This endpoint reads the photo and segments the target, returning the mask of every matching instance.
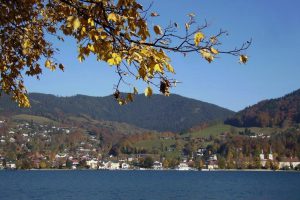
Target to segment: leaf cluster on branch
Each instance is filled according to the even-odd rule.
[[[194,52],[199,54],[210,63],[221,54],[228,54],[239,57],[241,63],[247,63],[248,57],[241,53],[250,46],[251,41],[244,43],[241,47],[226,51],[220,48],[222,35],[226,35],[226,31],[220,31],[214,35],[208,36],[203,33],[208,26],[207,23],[197,27],[194,14],[190,14],[188,22],[183,26],[185,30],[181,32],[178,23],[171,23],[165,29],[158,25],[151,27],[147,25],[148,17],[159,17],[158,13],[154,12],[150,13],[151,6],[146,9],[135,0],[21,0],[11,1],[1,1],[0,8],[0,70],[1,74],[0,87],[0,94],[4,92],[11,95],[14,100],[18,102],[19,106],[26,107],[30,106],[23,80],[23,75],[39,77],[42,73],[43,67],[53,70],[59,69],[64,70],[64,66],[55,59],[55,54],[58,50],[53,45],[46,36],[52,35],[59,40],[63,41],[65,36],[70,36],[76,39],[78,47],[78,59],[81,63],[87,57],[92,54],[96,55],[97,60],[107,62],[119,76],[115,89],[114,96],[121,105],[133,100],[138,91],[135,87],[126,80],[127,77],[133,77],[148,84],[144,92],[146,96],[151,96],[153,92],[152,87],[156,86],[165,95],[169,95],[169,88],[175,86],[177,81],[171,78],[175,72],[167,53],[174,52],[185,54]],[[119,92],[119,84],[127,84],[133,91],[125,95]]]

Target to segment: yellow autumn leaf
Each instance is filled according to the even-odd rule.
[[[85,59],[83,55],[79,55],[78,58],[79,62],[81,62]]]
[[[201,32],[197,32],[194,36],[194,42],[197,47],[201,41],[205,38],[204,34]]]
[[[103,39],[107,38],[107,34],[105,32],[101,32],[100,37],[102,39]]]
[[[18,106],[21,107],[29,108],[30,107],[30,103],[28,97],[24,94],[20,94],[20,96],[19,97],[15,97],[19,100],[19,102]]]
[[[145,90],[144,93],[146,97],[148,97],[152,95],[153,94],[152,89],[152,88],[148,86]]]
[[[89,50],[93,52],[95,52],[95,50],[94,45],[90,44],[89,43],[88,48]]]
[[[140,67],[138,71],[140,78],[141,76],[144,80],[147,74],[146,70],[142,67]]]
[[[211,54],[210,52],[209,54],[209,52],[205,50],[201,50],[200,52],[204,59],[206,59],[210,64],[212,62],[214,58]]]
[[[46,60],[45,65],[45,67],[50,68],[51,64],[51,61],[50,60]]]
[[[154,29],[154,32],[158,35],[162,35],[162,30],[160,26],[159,25],[155,25],[153,29]]]
[[[84,27],[82,27],[81,31],[81,35],[87,34],[86,33],[86,28]]]
[[[122,59],[119,54],[115,53],[113,53],[111,58],[107,60],[108,64],[111,65],[119,65],[121,63]]]
[[[111,21],[116,22],[117,20],[116,14],[112,13],[110,13],[107,18],[108,21]]]
[[[123,99],[118,99],[119,106],[120,105],[125,105],[126,103],[127,102]]]
[[[67,23],[67,27],[72,27],[72,23],[74,20],[74,16],[71,16],[67,17],[67,21],[66,19]]]
[[[156,17],[160,15],[156,12],[152,12],[151,15],[151,17]]]
[[[211,55],[208,56],[204,58],[210,63],[213,61],[214,57]]]
[[[163,72],[159,64],[155,64],[154,67],[154,71]]]
[[[210,41],[213,45],[214,44],[217,42],[217,38],[214,36],[213,35],[210,39]]]
[[[76,18],[73,22],[73,30],[77,30],[81,25],[79,18]]]
[[[54,65],[52,65],[48,68],[52,71],[54,71],[56,68],[56,66]]]
[[[213,54],[218,54],[220,52],[218,50],[212,47],[210,49]]]
[[[166,64],[166,68],[167,68],[169,72],[174,73],[175,72],[174,69],[170,64]]]
[[[130,93],[127,94],[127,99],[131,102],[133,102],[133,95]]]
[[[185,26],[186,30],[189,30],[190,26],[188,23],[185,23]]]
[[[90,18],[88,20],[88,24],[92,26],[93,28],[95,26],[94,19]]]
[[[134,92],[132,93],[137,94],[138,94],[138,91],[136,87],[133,88]]]
[[[31,45],[29,40],[25,40],[23,44],[22,44],[24,49],[28,48],[29,46],[30,48],[30,44]]]
[[[248,57],[245,55],[240,55],[239,59],[240,61],[240,63],[246,64],[248,60]]]

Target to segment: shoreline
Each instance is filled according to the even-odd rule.
[[[156,171],[160,172],[167,171],[189,172],[297,172],[299,173],[300,171],[298,170],[278,170],[260,169],[209,169],[196,170],[194,169],[190,170],[186,170],[166,169],[157,170],[153,169],[118,169],[114,170],[106,169],[1,169],[0,172],[3,171]]]

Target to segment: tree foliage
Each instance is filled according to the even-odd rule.
[[[23,80],[24,75],[39,77],[44,67],[54,70],[58,68],[63,70],[64,66],[55,59],[55,54],[57,50],[47,36],[52,35],[59,40],[63,41],[66,36],[70,36],[76,39],[78,47],[78,60],[82,63],[91,53],[95,55],[98,61],[108,62],[120,77],[115,87],[115,97],[121,105],[133,100],[134,95],[139,91],[125,80],[127,75],[148,83],[144,94],[149,97],[152,93],[152,86],[157,86],[163,94],[169,95],[169,88],[175,85],[177,81],[168,76],[175,73],[174,69],[166,52],[176,52],[184,54],[195,52],[199,54],[210,63],[221,54],[229,54],[240,57],[240,63],[246,63],[248,57],[241,52],[249,47],[251,41],[244,44],[239,48],[228,51],[221,50],[220,38],[227,33],[222,30],[214,35],[205,35],[204,31],[208,27],[207,23],[197,27],[193,14],[189,14],[189,19],[183,27],[185,31],[182,31],[177,23],[172,23],[165,27],[158,25],[151,27],[147,24],[148,17],[160,17],[156,12],[150,13],[150,8],[146,9],[135,0],[53,0],[49,1],[43,0],[24,0],[20,1],[2,1],[0,7],[0,57],[0,68],[1,76],[0,87],[1,93],[11,94],[13,99],[18,102],[20,106],[30,106]],[[121,83],[129,84],[133,91],[123,96],[118,89]],[[181,36],[180,32],[184,32]]]
[[[294,124],[300,123],[300,89],[282,97],[275,99],[265,100],[258,103],[239,112],[234,116],[226,120],[225,123],[235,126],[244,127],[254,127],[252,126],[261,127],[288,127]]]

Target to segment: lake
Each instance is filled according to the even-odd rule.
[[[265,172],[215,171],[206,172],[190,171],[183,172],[181,171],[92,171],[88,170],[78,171],[6,171],[2,170],[0,173],[0,199],[3,200],[95,200],[201,200],[211,199],[234,200],[238,199],[261,200],[281,200],[285,199],[292,200],[300,200],[300,173],[294,172]]]

